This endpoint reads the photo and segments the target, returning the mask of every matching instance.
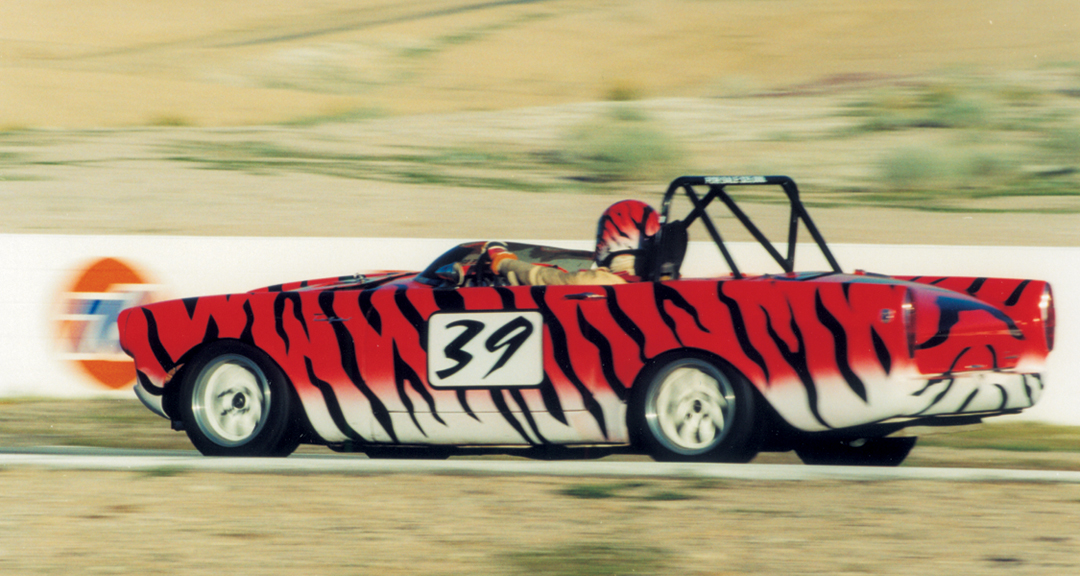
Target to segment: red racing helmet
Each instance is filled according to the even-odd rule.
[[[659,217],[656,211],[647,203],[636,200],[623,200],[612,205],[605,210],[598,223],[595,259],[598,266],[609,267],[615,257],[624,254],[634,255],[637,261],[646,243],[652,239],[660,229]]]

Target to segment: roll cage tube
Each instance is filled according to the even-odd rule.
[[[694,208],[682,221],[688,228],[695,220],[700,219],[720,251],[730,269],[736,278],[743,277],[726,246],[719,231],[706,210],[709,204],[718,198],[781,267],[787,273],[794,272],[795,251],[799,225],[801,220],[835,273],[841,273],[841,269],[801,201],[796,183],[788,176],[682,176],[673,181],[666,192],[662,204],[660,220],[661,225],[669,222],[672,200],[682,190]],[[779,252],[769,240],[726,192],[726,186],[771,185],[780,186],[787,196],[791,207],[788,232],[788,247],[786,257]],[[694,190],[694,186],[709,186],[709,191],[702,197]]]

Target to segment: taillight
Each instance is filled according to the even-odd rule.
[[[1050,285],[1046,283],[1039,304],[1040,312],[1045,334],[1048,352],[1053,350],[1054,346],[1056,315],[1052,292]]]
[[[906,339],[909,356],[914,358],[916,346],[916,312],[910,291],[905,291],[902,306],[902,318],[906,334]]]

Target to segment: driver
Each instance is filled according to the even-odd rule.
[[[608,285],[639,281],[644,271],[637,268],[638,264],[644,261],[642,254],[644,245],[656,235],[660,228],[659,218],[655,210],[646,203],[635,200],[623,200],[612,205],[604,211],[598,223],[595,257],[596,268],[571,273],[551,266],[522,262],[500,242],[488,242],[484,247],[492,272],[505,278],[512,284],[537,285]]]

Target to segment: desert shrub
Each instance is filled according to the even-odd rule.
[[[639,85],[628,80],[617,80],[608,84],[604,93],[604,99],[613,102],[627,102],[641,99],[643,91]]]
[[[988,126],[995,103],[978,92],[970,90],[965,90],[952,86],[940,86],[923,94],[918,107],[922,113],[914,126],[921,127],[950,128],[978,128]]]
[[[898,189],[909,190],[930,188],[941,179],[945,171],[945,167],[940,157],[931,151],[923,148],[906,148],[891,152],[882,159],[879,171],[885,187],[891,189]]]
[[[966,83],[937,82],[911,86],[896,86],[877,91],[854,103],[848,109],[849,114],[862,119],[858,126],[859,131],[876,132],[918,128],[969,129],[993,128],[1010,115],[1003,113],[1003,108],[1015,101],[1015,94],[992,90],[987,87]]]
[[[565,137],[563,150],[553,155],[557,162],[566,164],[577,173],[572,177],[585,181],[604,182],[666,178],[679,171],[677,166],[682,155],[674,139],[642,113],[630,108],[617,106],[571,129]]]
[[[1080,127],[1073,125],[1062,125],[1047,129],[1044,133],[1043,146],[1052,153],[1067,159],[1071,159],[1073,164],[1080,164]]]
[[[920,148],[902,148],[886,154],[880,162],[879,175],[883,187],[890,190],[931,191],[946,193],[952,190],[962,190],[973,191],[1005,188],[1017,178],[1020,172],[1020,161],[1001,152],[971,148],[948,149],[941,147],[924,147]]]
[[[189,127],[195,125],[191,120],[183,116],[177,115],[171,115],[165,114],[152,117],[148,120],[147,124],[151,126],[160,127]]]

